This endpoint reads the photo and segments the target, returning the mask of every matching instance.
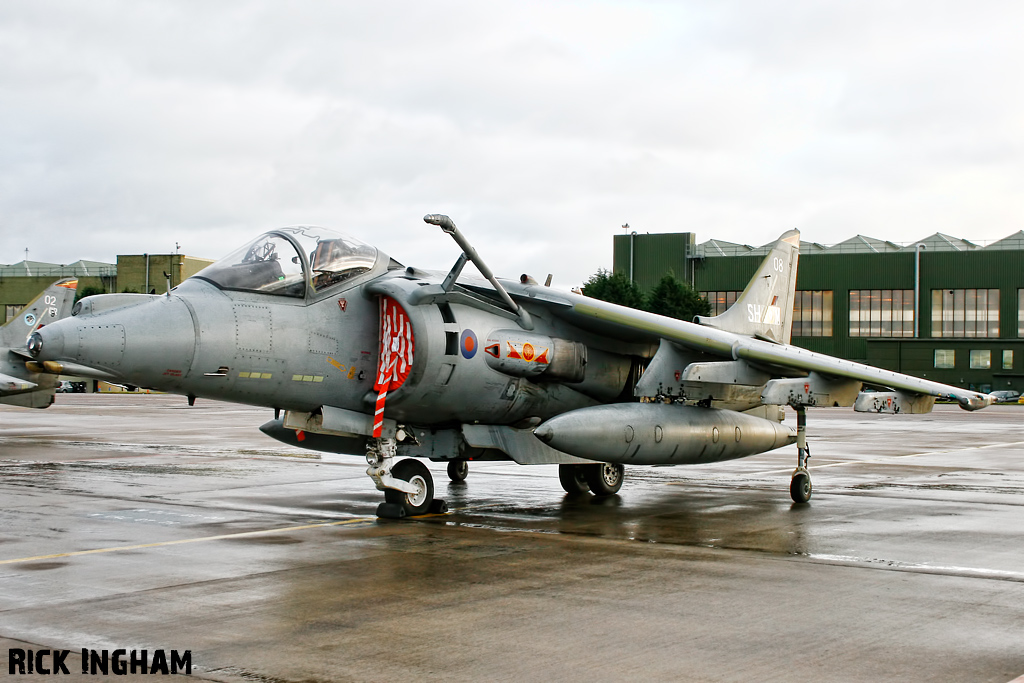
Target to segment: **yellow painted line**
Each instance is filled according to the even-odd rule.
[[[36,556],[5,560],[0,560],[0,565],[20,563],[43,560],[121,551],[142,549],[176,545],[255,536],[345,525],[374,521],[377,517],[365,517],[347,520],[271,529],[177,540],[145,544],[130,545]]]

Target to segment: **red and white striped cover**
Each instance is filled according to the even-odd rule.
[[[381,320],[380,351],[376,379],[374,387],[378,392],[374,416],[373,437],[380,437],[382,432],[385,401],[389,391],[399,388],[408,376],[413,363],[414,341],[412,327],[408,317],[401,305],[391,298],[381,296]]]

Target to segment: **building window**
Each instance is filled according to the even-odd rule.
[[[934,367],[937,369],[951,369],[955,368],[955,351],[952,349],[934,349]]]
[[[991,350],[970,350],[970,369],[991,369]]]
[[[831,337],[833,333],[833,291],[813,290],[815,291],[795,291],[793,314],[792,337]]]
[[[739,291],[707,291],[705,292],[699,292],[701,296],[708,300],[711,308],[711,315],[714,316],[720,315],[733,305],[741,292]]]
[[[1007,370],[1013,370],[1013,350],[1002,350],[1002,369]]]
[[[12,320],[25,305],[5,305],[5,317],[4,322]]]
[[[1024,338],[1024,289],[1018,289],[1018,337]]]
[[[914,290],[849,290],[849,333],[851,337],[914,337]]]
[[[999,307],[1000,293],[999,289],[942,289],[932,291],[932,337],[999,337]]]

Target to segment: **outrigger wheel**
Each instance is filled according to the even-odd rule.
[[[810,457],[810,450],[806,440],[806,406],[800,405],[795,407],[797,414],[797,451],[798,459],[797,466],[793,473],[790,489],[791,497],[794,502],[800,504],[808,503],[812,494],[812,486],[807,464]]]
[[[795,503],[808,503],[812,494],[812,485],[810,476],[806,469],[797,469],[793,475],[790,489],[791,497]]]

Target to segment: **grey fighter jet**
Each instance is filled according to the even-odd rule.
[[[45,408],[53,404],[59,371],[51,373],[37,363],[31,362],[25,350],[27,341],[31,334],[46,325],[66,317],[70,313],[78,283],[77,279],[62,279],[46,288],[39,296],[20,310],[16,316],[0,327],[0,403],[36,408]]]
[[[558,463],[560,482],[567,492],[609,495],[621,488],[624,464],[669,465],[724,461],[797,443],[797,461],[790,491],[795,501],[806,502],[811,494],[805,426],[808,406],[851,406],[863,412],[928,413],[936,397],[951,398],[970,411],[990,405],[989,396],[808,351],[789,344],[800,234],[794,230],[782,235],[733,307],[721,315],[683,322],[540,286],[525,275],[518,282],[498,280],[447,216],[427,215],[424,220],[452,236],[463,252],[448,273],[408,267],[356,239],[311,226],[270,231],[162,295],[99,295],[81,300],[70,318],[34,332],[27,349],[39,361],[76,363],[134,385],[173,392],[274,408],[276,417],[260,429],[281,442],[322,451],[366,456],[369,475],[385,496],[377,515],[395,517],[444,510],[443,501],[435,501],[432,477],[419,458],[446,461],[451,479],[465,479],[469,460],[510,459],[522,464]],[[797,429],[781,424],[784,405],[797,410]],[[472,261],[484,279],[468,279],[461,270]]]

